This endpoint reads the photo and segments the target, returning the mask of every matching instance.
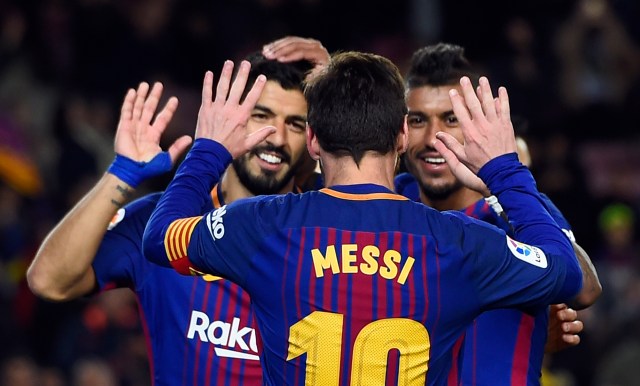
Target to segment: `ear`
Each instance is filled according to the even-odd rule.
[[[306,127],[306,142],[308,151],[312,159],[319,160],[320,148],[317,138],[312,128],[307,124]]]
[[[407,115],[405,115],[404,118],[403,123],[403,127],[401,133],[399,133],[397,147],[396,149],[399,155],[404,153],[407,151],[408,147],[409,136],[408,131]]]

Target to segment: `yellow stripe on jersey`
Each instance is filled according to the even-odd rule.
[[[378,193],[356,194],[339,192],[329,188],[324,188],[319,190],[319,192],[341,199],[351,200],[356,201],[361,201],[382,199],[389,200],[396,200],[405,201],[410,199],[403,196],[391,193]]]
[[[196,217],[180,219],[176,220],[170,224],[165,235],[164,244],[166,253],[169,261],[175,261],[187,257],[187,251],[192,233],[195,227],[202,217]]]

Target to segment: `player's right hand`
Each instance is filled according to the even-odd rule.
[[[288,36],[267,44],[263,46],[262,54],[268,59],[277,60],[281,62],[289,62],[301,60],[307,60],[312,63],[314,67],[310,74],[314,74],[328,64],[330,60],[330,55],[327,50],[320,41],[313,39],[294,36]]]
[[[121,113],[114,141],[114,149],[116,153],[138,162],[149,162],[162,151],[160,144],[160,138],[170,122],[178,106],[178,98],[170,97],[163,109],[154,117],[163,89],[162,83],[156,82],[150,92],[148,83],[142,81],[137,90],[129,89],[125,96],[121,109]],[[187,136],[181,136],[167,150],[173,164],[191,143],[191,138]]]

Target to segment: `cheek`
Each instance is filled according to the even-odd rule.
[[[298,160],[304,152],[307,152],[306,139],[306,132],[300,133],[293,133],[289,135],[289,147],[291,150],[291,155],[293,160]]]

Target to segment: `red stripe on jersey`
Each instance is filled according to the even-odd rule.
[[[452,364],[448,377],[447,382],[447,386],[457,386],[459,382],[459,369],[458,365],[460,350],[464,341],[465,336],[466,335],[462,334],[455,343],[452,352],[452,356],[451,360]]]
[[[416,305],[415,304],[416,294],[416,290],[414,282],[414,274],[409,274],[406,284],[409,292],[409,315],[412,317],[416,317],[415,312]],[[414,236],[409,233],[407,243],[408,248],[407,251],[409,256],[414,257]]]
[[[189,341],[185,340],[183,367],[183,376],[182,385],[186,385],[187,375],[187,366],[189,363],[188,359],[188,355],[190,351]],[[198,286],[198,279],[194,278],[191,292],[189,305],[189,309],[193,310],[195,307],[195,296]],[[188,331],[185,331],[185,336],[186,336]]]
[[[520,322],[513,356],[511,380],[511,385],[526,385],[531,346],[532,334],[535,322],[535,317],[523,313]]]
[[[402,289],[403,285],[393,285],[393,317],[399,317],[401,314],[402,308],[404,301],[402,293]],[[393,250],[400,252],[402,248],[401,242],[402,234],[399,232],[394,232],[393,237]],[[398,276],[399,276],[403,266],[401,261],[398,265]],[[406,259],[403,264],[407,264]]]
[[[290,229],[287,235],[287,246],[286,251],[284,256],[285,258],[283,266],[282,283],[281,296],[283,307],[283,320],[288,320],[287,310],[288,308],[288,299],[286,289],[286,284],[288,281],[288,264],[287,262],[291,261],[291,248],[292,230]],[[283,374],[286,374],[287,361],[283,361]]]
[[[297,260],[297,268],[295,282],[295,296],[296,312],[296,316],[297,320],[301,320],[303,317],[301,309],[301,303],[302,303],[299,290],[304,256],[304,245],[306,237],[306,227],[301,229],[299,248],[298,253]]]
[[[423,313],[424,319],[423,317],[422,324],[426,325],[429,312],[430,301],[428,301],[429,297],[429,291],[427,278],[428,268],[427,259],[426,261],[427,255],[427,239],[424,237],[422,237],[422,247],[421,245],[422,251],[421,259],[422,265],[422,282],[426,300]]]
[[[387,305],[387,279],[385,279],[380,275],[376,275],[377,291],[377,295],[378,301],[377,308],[378,312],[374,316],[376,320],[383,319],[388,317],[386,313]],[[389,247],[388,233],[382,233],[379,235],[380,255],[380,260],[385,253],[383,252],[390,248]]]
[[[332,292],[332,282],[331,277],[327,277],[326,274],[321,281],[321,284],[323,288],[323,303],[322,308],[326,310],[331,310]],[[327,233],[327,240],[326,245],[335,245],[337,237],[336,229],[330,228]]]
[[[222,281],[216,281],[215,284],[211,282],[207,282],[207,291],[213,285],[217,285],[217,294],[213,308],[213,321],[217,321],[222,319],[221,315],[226,283]],[[207,362],[206,381],[205,385],[210,385],[211,371],[212,358],[216,347],[210,341],[209,345]],[[224,370],[225,368],[221,362],[222,358],[218,357],[217,382],[214,384],[224,384],[224,380],[226,379],[227,372]]]
[[[198,374],[200,353],[202,342],[199,338],[196,343],[196,349],[194,361],[193,378],[193,386],[197,386],[197,382],[199,378]],[[205,307],[208,301],[209,292],[210,286],[206,285],[202,304],[200,309],[206,309]]]

